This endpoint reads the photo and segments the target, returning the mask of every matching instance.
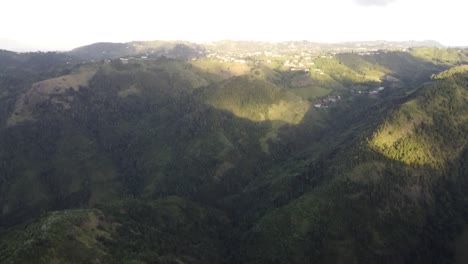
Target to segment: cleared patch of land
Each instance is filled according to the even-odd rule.
[[[36,111],[36,107],[44,103],[49,102],[56,105],[59,105],[65,109],[70,108],[70,102],[73,101],[73,97],[66,94],[69,91],[78,91],[82,87],[87,86],[89,81],[94,75],[97,70],[93,67],[83,67],[74,73],[34,83],[28,91],[17,99],[14,112],[7,121],[7,125],[11,126],[21,122],[34,119],[33,113]]]

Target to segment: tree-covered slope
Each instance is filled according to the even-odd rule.
[[[242,239],[243,262],[256,263],[452,263],[455,249],[451,244],[466,220],[466,198],[465,189],[468,175],[466,170],[468,130],[467,109],[468,74],[463,72],[423,86],[403,104],[395,109],[373,133],[372,137],[357,142],[350,148],[339,149],[337,154],[327,157],[326,166],[319,172],[313,170],[302,183],[309,184],[309,190],[299,197],[261,216]],[[326,178],[318,187],[314,179],[325,173]]]
[[[78,64],[63,54],[48,54],[53,57],[44,68],[20,64],[37,55],[4,53],[14,59],[5,62],[0,75],[0,100],[4,100],[0,129],[0,263],[393,263],[450,263],[464,245],[463,239],[455,246],[456,236],[466,222],[467,150],[468,73],[465,66],[447,68],[463,62],[463,56],[439,63],[436,59],[452,53],[435,52],[431,59],[414,56],[413,52],[377,52],[373,54],[341,53],[308,58],[304,55],[243,60],[203,56],[195,47],[178,46],[174,43],[134,43],[131,53],[122,55],[123,46],[100,44],[73,51],[82,58],[106,60]],[[285,66],[285,62],[298,64],[313,60],[306,70]],[[114,57],[128,57],[109,60],[101,51],[115,51]],[[145,56],[152,48],[161,52]],[[221,49],[231,49],[224,42]]]

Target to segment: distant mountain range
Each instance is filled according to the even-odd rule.
[[[262,51],[268,51],[272,52],[277,51],[293,53],[302,50],[328,51],[333,50],[356,50],[383,49],[392,50],[409,48],[414,47],[444,47],[440,43],[431,40],[423,41],[406,41],[402,42],[382,41],[349,42],[337,43],[323,43],[304,41],[295,41],[272,43],[274,42],[234,41],[223,41],[200,44],[188,42],[174,41],[137,41],[125,43],[110,43],[106,42],[93,44],[76,48],[69,52],[71,55],[75,55],[81,58],[92,59],[110,59],[127,56],[133,56],[145,54],[154,55],[159,55],[180,53],[184,56],[187,55],[188,49],[192,49],[192,56],[207,51],[233,52],[240,53]]]
[[[101,42],[79,47],[73,50],[73,52],[83,53],[86,50],[94,53],[97,58],[99,52],[110,52],[119,49],[124,54],[133,54],[133,52],[140,52],[146,50],[150,51],[162,48],[167,48],[176,44],[184,44],[190,46],[198,45],[199,46],[221,46],[225,45],[245,49],[249,49],[248,45],[256,47],[261,46],[287,46],[293,44],[305,45],[311,47],[318,47],[326,49],[332,47],[348,47],[369,46],[385,48],[388,47],[400,47],[404,48],[413,47],[445,47],[438,42],[433,40],[415,41],[386,41],[382,40],[370,41],[340,42],[342,43],[329,43],[305,41],[270,42],[246,41],[227,40],[207,43],[197,43],[186,41],[135,41],[124,43]],[[17,51],[18,52],[31,52],[40,51],[41,47],[34,48],[33,46],[18,42],[8,39],[0,38],[0,49]]]

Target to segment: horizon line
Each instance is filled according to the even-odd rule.
[[[241,42],[264,43],[270,43],[275,44],[293,42],[306,42],[316,44],[332,45],[341,44],[361,43],[370,42],[388,42],[393,43],[416,42],[434,42],[438,45],[433,46],[441,46],[444,48],[467,48],[468,45],[446,45],[437,40],[432,39],[416,40],[412,39],[404,40],[387,40],[383,39],[365,40],[354,40],[332,41],[309,40],[305,39],[299,40],[269,40],[235,39],[225,39],[205,41],[174,39],[154,39],[152,40],[142,40],[120,41],[99,41],[77,46],[72,48],[66,49],[33,48],[25,47],[28,45],[19,45],[18,49],[4,48],[0,47],[0,50],[10,51],[20,53],[43,52],[70,52],[72,50],[97,44],[122,44],[138,42],[155,42],[159,41],[164,42],[184,43],[189,43],[207,45],[212,43],[227,42]]]

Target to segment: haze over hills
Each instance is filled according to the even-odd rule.
[[[97,43],[64,52],[19,53],[0,50],[0,259],[0,263],[455,263],[467,263],[468,225],[468,70],[468,49],[445,48],[436,42],[353,42],[326,44],[298,41],[274,43],[263,42],[225,41],[201,44],[164,41],[135,41],[127,43]]]
[[[355,51],[385,49],[393,50],[404,49],[412,47],[436,47],[440,48],[444,47],[440,43],[431,40],[425,41],[406,41],[402,42],[380,41],[347,42],[339,43],[323,43],[304,41],[274,42],[238,41],[225,40],[225,41],[202,43],[192,43],[184,41],[137,41],[125,43],[118,43],[102,42],[76,48],[70,51],[70,54],[78,56],[82,58],[97,59],[109,58],[108,59],[116,58],[120,56],[129,56],[147,53],[161,55],[161,53],[176,47],[189,47],[194,49],[198,49],[199,52],[203,50],[211,50],[217,52],[230,52],[239,53],[268,51],[269,52],[285,52],[294,53],[300,51],[325,51],[329,50],[346,51]]]

